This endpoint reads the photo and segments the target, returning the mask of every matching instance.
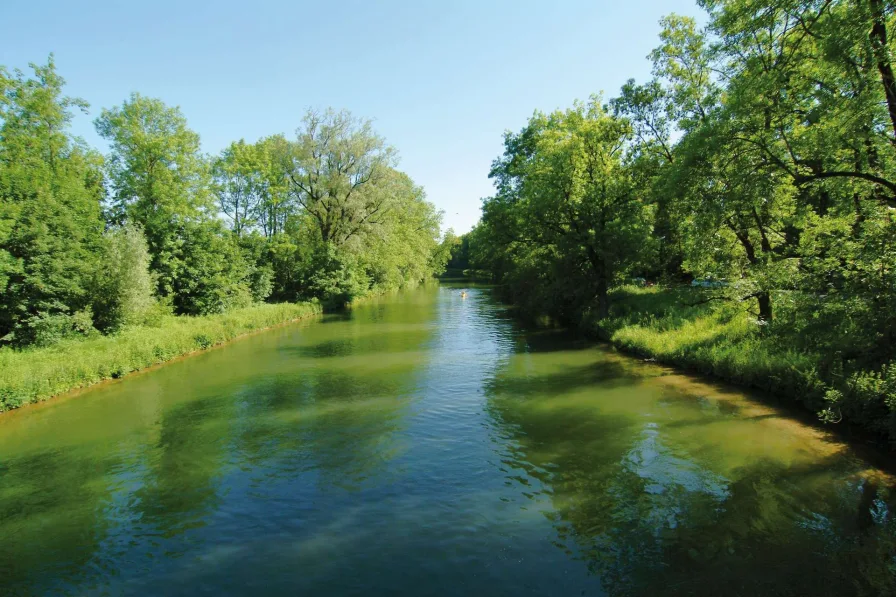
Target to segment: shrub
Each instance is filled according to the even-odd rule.
[[[173,291],[172,303],[175,313],[185,315],[206,315],[226,312],[231,309],[248,307],[252,302],[252,294],[248,284],[249,268],[235,238],[218,222],[205,222],[198,224],[185,225],[182,236],[180,273],[172,283]]]
[[[354,256],[339,250],[331,244],[321,248],[315,256],[311,270],[306,282],[306,291],[309,296],[317,299],[329,306],[342,306],[367,293],[370,287],[370,283],[362,268]]]
[[[127,225],[110,231],[104,235],[102,253],[91,289],[95,326],[104,333],[114,332],[126,326],[144,323],[155,307],[153,292],[155,282],[149,271],[150,257],[146,242],[141,229],[134,225]]]
[[[25,344],[40,347],[44,347],[52,345],[63,340],[89,336],[96,331],[93,326],[92,316],[88,308],[72,314],[60,313],[41,313],[26,320],[16,332],[15,339],[18,344]]]

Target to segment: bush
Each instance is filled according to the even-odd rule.
[[[253,299],[249,284],[250,269],[233,235],[218,222],[205,222],[198,224],[185,225],[182,236],[180,272],[174,281],[172,303],[175,313],[183,315],[206,315],[226,312],[231,309],[249,307]]]
[[[57,313],[53,314],[41,313],[24,321],[24,323],[16,332],[15,339],[18,344],[45,347],[67,339],[88,337],[96,331],[93,325],[92,316],[89,310],[82,310],[73,314]]]
[[[101,256],[91,289],[95,326],[104,333],[110,333],[129,325],[142,324],[153,311],[156,303],[153,297],[154,280],[149,271],[150,257],[146,242],[141,229],[134,225],[126,225],[120,228],[109,231],[104,236]]]
[[[305,285],[308,296],[319,300],[328,306],[342,306],[348,304],[354,299],[365,295],[370,287],[370,282],[360,265],[353,255],[341,251],[331,245],[327,245],[319,250],[315,257]]]
[[[254,267],[249,277],[249,289],[253,300],[257,302],[261,302],[268,298],[272,293],[274,285],[274,275],[273,268],[268,265]]]

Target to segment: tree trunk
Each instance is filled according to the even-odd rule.
[[[881,77],[881,82],[884,88],[887,106],[893,129],[894,137],[890,139],[896,143],[896,82],[889,52],[886,24],[886,18],[882,0],[868,0],[872,15],[872,28],[869,34],[870,41],[874,52],[878,70]]]
[[[592,244],[587,244],[586,249],[588,257],[596,276],[597,280],[596,298],[597,300],[598,320],[606,319],[609,315],[609,309],[610,305],[609,296],[609,282],[607,278],[605,263]]]
[[[609,286],[605,279],[599,279],[597,290],[597,308],[598,320],[603,320],[609,317],[610,302],[609,295]]]
[[[771,297],[768,291],[763,291],[757,294],[757,297],[759,309],[759,320],[766,323],[770,323],[772,320],[773,314]]]
[[[756,255],[755,248],[752,242],[746,232],[738,230],[730,221],[728,224],[729,228],[733,231],[743,247],[750,264],[754,266],[760,263]],[[772,321],[773,312],[771,294],[767,291],[761,291],[755,295],[758,301],[759,309],[759,320],[768,323]],[[763,251],[765,251],[767,240],[763,234]],[[770,250],[770,244],[767,249]]]

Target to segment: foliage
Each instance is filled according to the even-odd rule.
[[[50,312],[41,312],[23,321],[16,338],[20,343],[23,337],[27,339],[29,345],[40,347],[50,346],[62,340],[83,338],[92,336],[96,331],[93,326],[93,315],[88,307],[71,314],[60,312],[54,314]]]
[[[145,233],[151,256],[151,270],[156,278],[158,295],[171,301],[177,313],[188,314],[220,312],[241,289],[229,278],[240,277],[230,272],[241,263],[226,263],[230,245],[223,237],[221,229],[210,222],[213,216],[208,163],[200,152],[199,136],[187,127],[186,119],[177,108],[170,108],[159,100],[134,94],[120,107],[104,110],[96,122],[97,132],[111,143],[108,164],[111,193],[110,215],[113,222],[131,222],[141,226]],[[201,252],[225,249],[223,254]]]
[[[462,272],[469,269],[469,242],[467,234],[458,237],[455,233],[453,229],[449,228],[445,233],[439,247],[437,256],[440,263],[444,263],[444,269],[448,271]]]
[[[419,283],[441,272],[444,266],[439,250],[439,242],[441,214],[426,200],[424,191],[405,174],[389,169],[380,185],[389,203],[377,225],[366,228],[356,241],[348,243],[344,247],[356,255],[370,281],[372,290],[392,290]]]
[[[22,345],[37,341],[44,342],[55,335],[67,335],[64,331],[91,327],[85,320],[89,303],[88,289],[103,228],[100,205],[102,186],[99,156],[72,139],[66,129],[72,117],[72,108],[86,108],[84,101],[63,96],[63,80],[56,72],[52,56],[46,65],[31,65],[34,74],[31,78],[18,71],[10,75],[0,68],[0,340]]]
[[[336,308],[364,295],[415,285],[443,270],[448,254],[439,245],[441,216],[416,183],[395,168],[395,152],[373,131],[371,123],[343,111],[308,112],[294,140],[276,134],[252,143],[237,140],[212,159],[201,153],[200,139],[178,107],[135,93],[119,106],[102,110],[94,125],[110,147],[105,159],[68,132],[73,109],[87,110],[85,101],[67,97],[51,56],[46,65],[31,65],[33,76],[0,67],[0,341],[22,351],[0,352],[0,407],[7,408],[96,380],[119,375],[234,336],[237,330],[263,326],[318,307],[280,307],[245,311],[253,302],[319,299]],[[173,316],[219,316],[225,319],[181,319]],[[226,313],[252,314],[242,323]],[[162,332],[149,331],[147,325],[162,326]]]
[[[266,170],[265,159],[267,155],[261,144],[247,144],[243,139],[225,148],[222,153],[213,163],[214,189],[219,199],[220,210],[231,221],[231,228],[236,235],[240,236],[255,224],[265,196],[266,190],[264,174]]]
[[[181,263],[180,275],[173,280],[173,292],[172,303],[176,313],[188,315],[205,315],[225,312],[230,309],[246,307],[253,301],[249,284],[249,269],[234,236],[227,234],[219,220],[185,224],[177,230],[177,236],[182,239],[176,255]]]
[[[155,283],[149,270],[150,262],[149,250],[142,232],[136,225],[127,224],[121,227],[109,230],[104,234],[104,244],[91,288],[92,306],[95,328],[105,333],[117,331],[127,326],[144,323],[157,304],[153,295]]]
[[[499,193],[483,205],[483,223],[501,243],[502,262],[507,266],[501,274],[514,290],[517,300],[532,305],[551,304],[551,314],[569,320],[593,299],[601,313],[609,311],[609,287],[645,261],[651,250],[649,236],[653,210],[633,185],[627,145],[631,137],[631,129],[627,122],[608,113],[598,97],[594,97],[587,104],[577,103],[572,109],[547,115],[536,114],[519,134],[505,136],[505,154],[495,162],[491,173]]]
[[[287,174],[300,207],[309,215],[319,228],[321,241],[325,244],[343,245],[371,225],[379,222],[389,209],[391,196],[381,183],[387,178],[394,161],[394,150],[386,145],[384,140],[373,132],[371,122],[358,119],[346,111],[338,112],[331,110],[321,113],[310,110],[303,119],[303,127],[297,131],[297,140],[291,147]]]
[[[307,294],[322,301],[327,306],[342,306],[365,294],[369,288],[370,283],[359,266],[356,256],[340,249],[331,244],[321,246],[313,258],[305,284]]]

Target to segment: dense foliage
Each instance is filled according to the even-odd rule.
[[[87,110],[85,101],[66,96],[51,57],[46,65],[32,65],[33,75],[0,67],[0,346],[50,346],[66,339],[116,333],[134,326],[157,324],[169,315],[215,315],[265,300],[294,302],[314,299],[336,306],[364,294],[418,283],[443,270],[449,252],[439,242],[441,214],[426,200],[423,190],[396,168],[395,152],[366,122],[341,111],[308,112],[292,140],[280,134],[249,143],[240,139],[212,158],[202,152],[199,139],[179,109],[136,93],[117,107],[102,110],[95,123],[98,134],[110,144],[105,157],[71,135],[69,128],[73,109]]]
[[[693,18],[671,15],[661,21],[660,45],[650,54],[654,77],[646,83],[626,82],[617,97],[605,102],[598,98],[552,114],[536,113],[520,132],[506,134],[504,154],[494,162],[495,195],[485,200],[481,223],[457,245],[469,268],[488,270],[527,311],[576,323],[585,319],[612,333],[623,322],[656,326],[655,333],[677,333],[686,327],[687,317],[666,317],[669,310],[631,315],[628,294],[610,290],[621,283],[655,281],[672,288],[694,281],[703,288],[668,294],[679,302],[665,306],[686,314],[699,303],[720,319],[716,328],[679,344],[670,360],[686,361],[685,355],[701,354],[703,369],[723,368],[710,348],[725,337],[723,322],[737,321],[737,344],[743,354],[795,364],[782,378],[803,380],[778,390],[799,395],[828,420],[850,419],[896,439],[896,230],[896,82],[892,62],[896,6],[885,0],[699,0],[709,19],[702,30]],[[727,375],[758,382],[762,375]]]

